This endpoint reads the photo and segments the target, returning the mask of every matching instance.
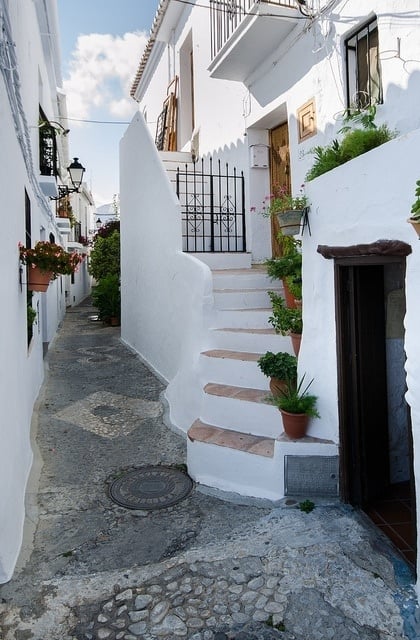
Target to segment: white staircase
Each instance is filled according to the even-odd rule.
[[[251,253],[200,253],[192,254],[211,268],[213,283],[213,311],[205,349],[199,355],[198,366],[179,377],[181,381],[192,383],[194,390],[188,397],[194,410],[189,412],[191,416],[199,409],[199,414],[190,424],[182,419],[182,412],[177,412],[174,424],[187,433],[187,461],[189,474],[198,483],[229,492],[276,501],[285,496],[285,455],[337,455],[337,448],[332,442],[306,437],[299,441],[291,441],[283,433],[281,415],[277,408],[267,402],[269,391],[268,379],[258,370],[257,359],[267,351],[283,351],[293,354],[291,339],[275,333],[268,321],[272,309],[268,294],[269,289],[283,293],[280,281],[270,281],[263,266],[251,266]],[[175,190],[177,166],[184,167],[193,161],[188,153],[161,152],[160,155]],[[188,401],[186,396],[181,400],[180,395],[186,387],[182,382],[177,385],[178,392],[171,396],[177,406]]]
[[[272,309],[266,290],[280,288],[269,280],[264,269],[260,267],[213,270],[214,315],[209,340],[210,348],[200,353],[199,368],[203,382],[201,413],[188,430],[188,467],[190,475],[198,482],[214,487],[243,494],[276,499],[281,495],[271,488],[273,481],[278,485],[280,480],[275,458],[275,440],[282,433],[281,418],[277,409],[265,401],[269,393],[268,380],[259,370],[256,360],[268,349],[276,351],[284,350],[292,353],[290,338],[277,335],[267,322]]]

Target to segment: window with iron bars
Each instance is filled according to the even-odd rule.
[[[345,41],[347,92],[347,106],[360,109],[374,104],[383,103],[383,98],[380,61],[379,56],[379,42],[377,20],[374,19],[362,27]]]
[[[55,128],[50,124],[43,111],[40,108],[39,117],[39,165],[41,176],[58,176],[58,171],[57,150],[56,133]]]

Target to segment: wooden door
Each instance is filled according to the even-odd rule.
[[[344,499],[354,505],[362,507],[381,495],[389,487],[389,452],[388,431],[387,374],[385,330],[384,277],[383,265],[343,266],[338,268],[339,316],[340,341],[339,358],[341,470],[341,492]]]
[[[270,185],[272,194],[274,186],[284,186],[290,191],[291,187],[290,164],[289,142],[288,127],[287,122],[270,131]],[[272,251],[273,256],[282,256],[282,249],[277,239],[278,234],[280,229],[278,223],[277,218],[273,217],[271,221]]]

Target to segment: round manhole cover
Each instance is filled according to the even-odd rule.
[[[121,506],[131,509],[148,510],[161,509],[175,504],[185,498],[192,491],[193,483],[190,477],[184,473],[174,468],[158,466],[150,466],[132,470],[113,482],[110,487],[110,496],[112,500]]]

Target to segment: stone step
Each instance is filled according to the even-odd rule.
[[[188,472],[195,481],[201,484],[228,492],[234,492],[241,495],[267,499],[275,501],[283,497],[283,470],[276,457],[276,444],[275,439],[252,435],[222,428],[196,420],[188,431],[187,450]]]
[[[258,308],[267,309],[270,305],[270,299],[266,290],[254,288],[252,289],[214,289],[213,292],[215,308],[221,310],[241,310],[249,308],[254,309]]]
[[[267,274],[265,268],[258,266],[252,266],[251,268],[241,269],[212,269],[212,276],[215,289],[237,289],[258,288],[266,290],[274,290],[279,292],[283,292],[283,284],[278,280],[272,281]]]
[[[188,439],[193,442],[196,441],[229,448],[259,456],[271,458],[274,456],[274,439],[219,427],[205,423],[198,418],[190,428],[188,432]]]
[[[251,269],[251,262],[252,254],[247,252],[221,252],[219,253],[190,253],[192,255],[206,264],[212,269],[220,270],[239,269]]]
[[[245,329],[268,329],[272,328],[268,321],[268,319],[272,313],[272,309],[267,307],[266,309],[262,308],[236,309],[216,309],[213,315],[211,328],[214,329],[226,328]]]
[[[267,389],[267,379],[261,372],[257,365],[257,361],[261,355],[260,353],[241,352],[219,349],[215,349],[202,352],[199,357],[199,362],[202,379],[206,382],[212,381],[221,384],[232,384],[236,386],[263,389]]]
[[[262,329],[250,328],[246,329],[240,328],[219,328],[210,330],[210,346],[225,349],[244,351],[257,351],[264,354],[266,351],[279,352],[285,352],[294,354],[290,337],[278,334],[272,329]]]
[[[200,418],[204,422],[210,422],[221,427],[228,427],[232,430],[272,438],[278,438],[283,431],[281,415],[277,408],[268,402],[270,395],[267,378],[265,378],[266,388],[260,389],[223,384],[211,382],[204,386],[204,398]]]

